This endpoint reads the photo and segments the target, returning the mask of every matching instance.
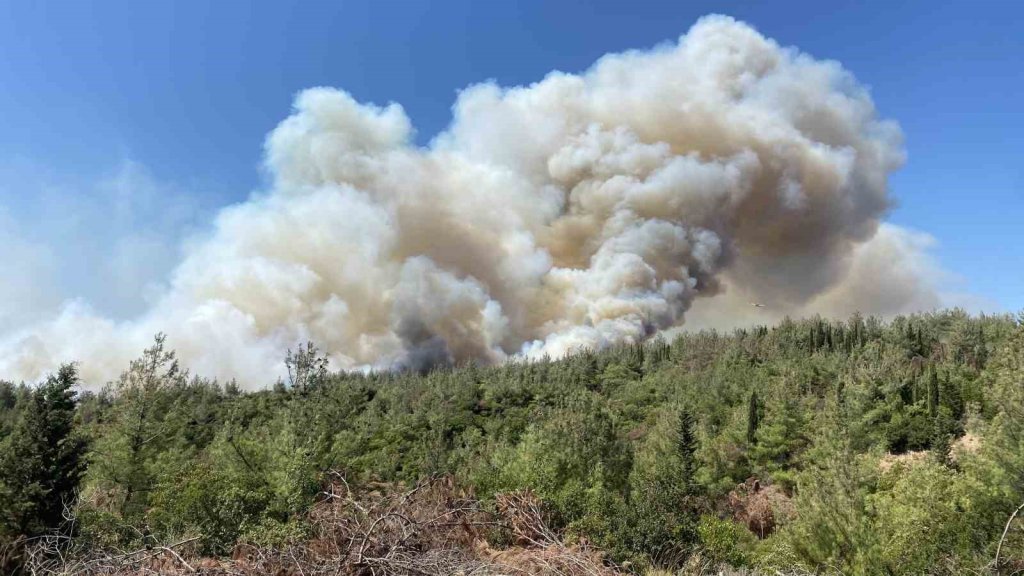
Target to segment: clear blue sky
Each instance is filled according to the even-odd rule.
[[[679,37],[701,14],[724,13],[749,22],[767,36],[821,58],[838,60],[869,87],[882,115],[897,120],[905,131],[909,162],[891,181],[897,203],[890,220],[935,235],[940,263],[967,280],[956,290],[973,292],[1005,311],[1024,307],[1024,2],[681,2],[542,0],[517,2],[453,0],[435,1],[238,2],[234,1],[52,2],[0,0],[0,223],[20,222],[23,234],[45,239],[45,228],[57,226],[37,199],[117,194],[119,182],[178,199],[184,215],[166,225],[185,228],[261,186],[259,165],[263,136],[287,115],[294,92],[315,85],[338,86],[364,101],[402,103],[425,143],[448,123],[456,90],[491,77],[504,85],[534,82],[551,70],[580,71],[606,52],[646,47]],[[79,224],[76,234],[48,237],[101,250],[106,246],[80,238],[91,231]],[[143,236],[149,224],[138,215],[124,229]],[[80,280],[86,265],[80,258],[67,264]]]

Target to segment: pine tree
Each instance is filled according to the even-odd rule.
[[[59,372],[33,391],[0,455],[0,532],[13,536],[36,536],[57,528],[61,525],[65,505],[70,504],[85,469],[86,440],[75,431],[74,423],[76,392],[72,389],[78,384],[78,375],[74,364],[60,366]]]
[[[143,352],[142,357],[131,362],[128,370],[122,374],[116,386],[118,402],[111,415],[112,431],[98,443],[97,451],[106,457],[96,462],[95,472],[102,482],[119,487],[122,494],[119,511],[124,519],[135,519],[140,517],[146,508],[149,494],[155,482],[151,463],[162,451],[173,430],[166,418],[171,409],[171,396],[166,392],[173,388],[182,389],[188,380],[187,372],[181,369],[173,352],[164,349],[165,335],[157,334],[153,346]]]
[[[320,353],[319,349],[311,342],[307,342],[305,347],[299,346],[294,353],[289,349],[286,356],[285,363],[288,373],[291,390],[304,394],[313,391],[319,391],[327,377],[328,371],[328,359]]]

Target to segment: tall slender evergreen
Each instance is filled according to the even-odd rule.
[[[756,443],[756,435],[760,422],[760,412],[759,399],[756,390],[753,390],[750,395],[748,403],[748,417],[746,438],[748,443],[752,445]]]
[[[14,536],[36,536],[58,528],[62,522],[65,505],[70,505],[85,469],[86,440],[75,431],[74,420],[78,377],[75,365],[67,364],[33,391],[0,455],[0,531]]]
[[[693,416],[687,408],[681,408],[678,417],[677,439],[676,443],[677,451],[680,461],[680,474],[688,492],[694,485],[694,478],[697,468],[696,453],[699,447],[696,435],[696,424]]]
[[[939,385],[937,372],[934,366],[930,368],[928,376],[927,393],[927,406],[929,415],[934,419],[938,414],[938,410],[940,398],[939,391]]]

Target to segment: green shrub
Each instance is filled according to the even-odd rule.
[[[747,528],[731,520],[721,519],[712,515],[702,515],[697,526],[697,533],[702,547],[706,554],[716,563],[724,563],[737,567],[742,567],[748,565],[750,561],[750,551],[757,541]]]

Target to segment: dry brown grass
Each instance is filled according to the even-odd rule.
[[[982,438],[976,434],[969,432],[955,440],[952,444],[950,452],[950,458],[955,462],[967,455],[975,453],[979,451],[982,445]]]
[[[909,467],[927,461],[929,456],[929,451],[921,450],[923,451],[910,451],[900,454],[896,454],[888,453],[881,458],[878,465],[881,472],[886,473],[898,466]]]

